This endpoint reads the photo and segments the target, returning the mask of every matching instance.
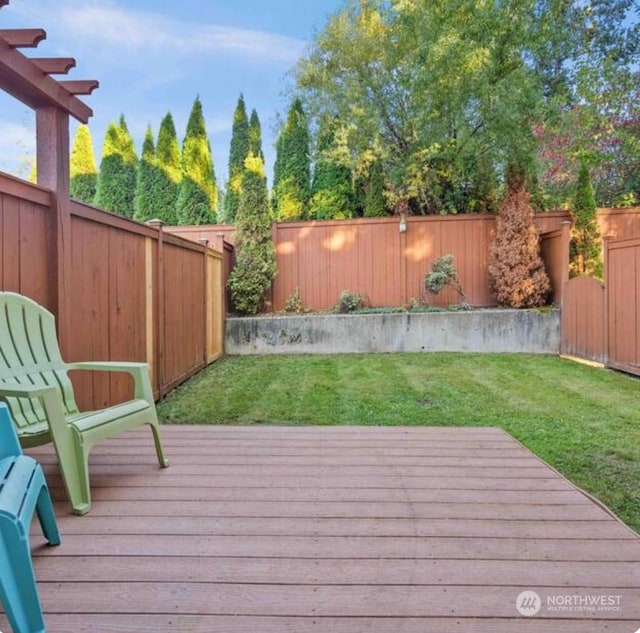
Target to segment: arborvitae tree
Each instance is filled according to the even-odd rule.
[[[505,196],[502,202],[497,219],[495,238],[491,248],[489,266],[489,274],[492,291],[500,305],[517,308],[537,307],[545,304],[550,288],[549,280],[539,251],[539,234],[534,222],[534,212],[530,203],[530,196],[526,189],[524,176],[514,174],[509,177]]]
[[[134,219],[141,222],[157,218],[158,188],[162,174],[157,165],[156,152],[154,143],[152,130],[149,125],[146,132],[140,161],[138,165],[136,192],[134,202]]]
[[[250,116],[249,125],[249,149],[252,154],[260,158],[264,161],[262,142],[261,124],[256,110],[253,109]]]
[[[82,124],[77,128],[72,147],[70,162],[70,193],[71,197],[81,202],[89,203],[93,203],[96,194],[97,178],[97,169],[90,130],[87,125]]]
[[[377,160],[370,165],[368,180],[365,186],[364,213],[364,217],[383,217],[389,215],[389,209],[385,195],[386,185],[383,163],[379,160]]]
[[[108,125],[103,148],[103,153],[98,180],[95,204],[101,208],[126,217],[133,217],[138,161],[133,141],[128,131],[123,114],[117,126],[113,121]]]
[[[573,217],[574,221],[570,246],[570,276],[590,276],[602,279],[603,273],[603,267],[599,227],[596,218],[596,204],[594,188],[590,178],[589,168],[583,160],[580,167],[574,202]]]
[[[275,248],[271,238],[271,221],[268,206],[267,188],[263,162],[261,158],[250,154],[246,160],[242,180],[240,204],[236,218],[236,263],[230,275],[229,284],[235,309],[241,313],[254,314],[261,308],[266,293],[276,273]]]
[[[274,172],[274,199],[278,218],[283,221],[304,219],[307,217],[310,194],[310,158],[308,121],[300,99],[295,99],[289,111],[287,120],[282,130],[276,147],[277,151],[276,168]]]
[[[244,169],[244,162],[250,151],[250,135],[249,126],[244,99],[242,93],[238,100],[233,119],[232,135],[230,144],[229,167],[229,180],[226,189],[224,211],[224,221],[228,223],[234,223],[239,204],[242,176]]]
[[[215,211],[217,207],[217,192],[210,146],[207,136],[200,98],[197,97],[193,105],[188,123],[182,151],[182,178],[177,203],[177,215],[179,224],[190,225],[215,223]]]
[[[344,219],[354,216],[354,200],[351,170],[331,157],[330,153],[334,145],[334,132],[332,122],[324,119],[318,133],[318,157],[315,163],[311,193],[312,193],[309,209],[309,217],[316,219]]]
[[[165,115],[160,126],[156,154],[157,166],[160,171],[157,184],[157,198],[155,204],[155,217],[170,225],[178,223],[176,212],[176,207],[180,184],[182,178],[180,149],[173,118],[170,112]]]

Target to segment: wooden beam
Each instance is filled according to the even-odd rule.
[[[43,75],[42,71],[28,58],[19,51],[14,49],[0,35],[0,89],[8,93],[26,105],[36,110],[45,107],[54,106],[69,114],[81,122],[86,124],[93,113],[90,108],[48,75]]]
[[[9,0],[0,0],[0,10],[3,7],[8,5],[9,4]]]
[[[47,74],[67,74],[69,70],[76,66],[76,60],[73,58],[30,58],[32,63],[44,73]]]
[[[40,42],[46,39],[46,32],[42,29],[0,29],[0,39],[4,39],[7,44],[12,48],[18,48],[22,47],[27,48],[36,48]]]
[[[58,83],[72,95],[89,95],[99,86],[99,82],[96,80],[75,80],[71,81],[59,81]]]

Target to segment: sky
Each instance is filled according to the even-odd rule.
[[[20,49],[27,57],[74,57],[78,63],[67,76],[54,76],[59,79],[98,79],[101,86],[89,96],[79,97],[95,112],[89,123],[98,164],[107,125],[123,113],[140,154],[146,126],[151,123],[155,136],[164,114],[171,110],[181,143],[192,102],[198,94],[202,102],[218,183],[225,186],[233,112],[240,94],[244,94],[248,115],[255,107],[261,120],[268,176],[271,180],[277,117],[285,117],[289,102],[290,71],[332,14],[343,6],[343,0],[10,0],[10,4],[0,10],[0,29],[44,27],[48,37],[35,49]],[[0,91],[0,170],[24,177],[28,176],[30,162],[35,154],[35,118],[29,108]],[[72,118],[71,138],[78,124]]]

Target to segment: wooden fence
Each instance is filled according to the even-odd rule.
[[[224,256],[221,252],[165,232],[158,226],[143,225],[74,201],[70,202],[70,227],[65,239],[58,240],[62,233],[50,229],[56,222],[56,206],[49,191],[0,173],[0,289],[19,292],[32,298],[56,313],[63,354],[67,360],[114,360],[147,361],[151,366],[154,389],[158,398],[223,353],[224,291]],[[109,379],[97,375],[79,372],[72,377],[77,388],[79,404],[85,408],[102,407],[125,398],[130,392],[129,379],[123,374]],[[60,313],[58,306],[57,256],[67,261],[69,273],[65,301],[68,308]]]
[[[605,284],[589,278],[574,278],[565,285],[565,296],[562,317],[562,336],[561,353],[603,363],[609,367],[640,375],[640,237],[624,239],[605,240]]]
[[[398,217],[273,224],[272,233],[277,255],[278,274],[273,285],[269,308],[277,311],[283,309],[288,298],[298,289],[305,308],[324,310],[334,306],[343,290],[364,294],[374,306],[398,306],[424,298],[423,279],[434,259],[446,254],[453,254],[465,294],[471,304],[481,306],[494,305],[489,283],[488,270],[489,251],[494,234],[495,216],[487,215],[455,216],[409,217],[406,221],[406,231],[401,231]],[[559,305],[563,286],[568,274],[568,225],[560,223],[558,229],[553,229],[542,235],[542,253],[554,285],[553,300]],[[193,240],[207,239],[221,243],[233,239],[233,227],[215,225],[195,227],[167,227],[168,231]],[[430,304],[442,306],[457,302],[457,295],[450,289],[445,289],[440,295],[427,297]]]

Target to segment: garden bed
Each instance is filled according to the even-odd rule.
[[[231,355],[264,354],[414,352],[428,352],[447,351],[451,352],[528,353],[558,353],[560,346],[560,311],[555,309],[543,310],[521,310],[486,309],[469,311],[413,312],[369,314],[335,314],[228,318],[226,322],[225,352]]]

